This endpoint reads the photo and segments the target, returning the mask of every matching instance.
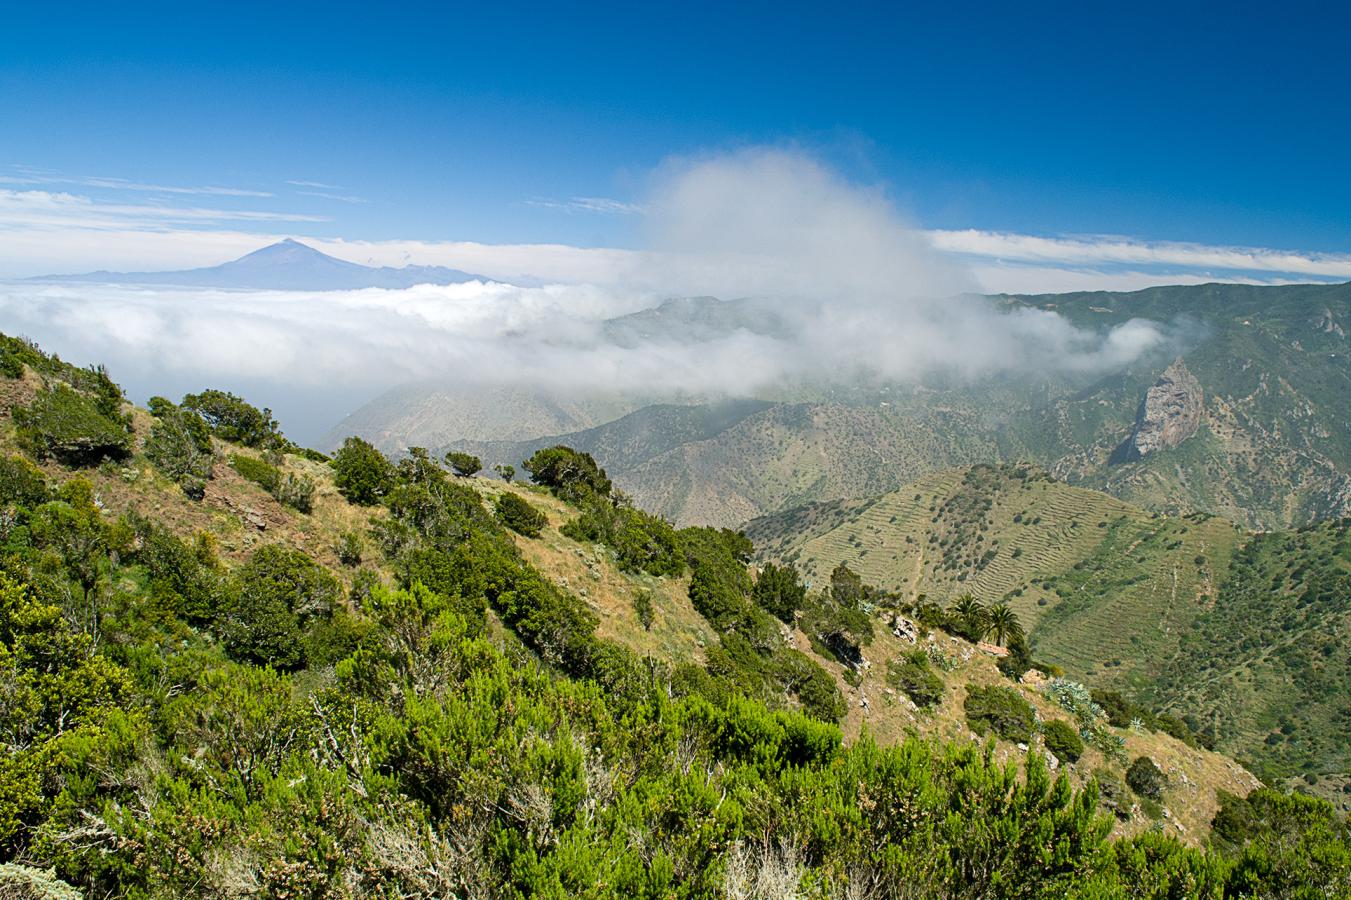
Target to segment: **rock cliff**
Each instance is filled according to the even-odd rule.
[[[1200,383],[1179,358],[1170,365],[1147,391],[1141,403],[1131,435],[1114,454],[1114,462],[1131,462],[1154,452],[1175,447],[1193,435],[1199,426],[1203,411],[1203,393]]]

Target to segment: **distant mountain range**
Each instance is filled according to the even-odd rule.
[[[371,288],[401,289],[420,284],[454,284],[492,279],[441,266],[370,267],[335,258],[292,239],[288,238],[218,266],[175,271],[122,273],[102,271],[84,274],[39,276],[35,281],[152,285],[230,289],[320,291]]]
[[[1249,528],[1274,530],[1351,512],[1351,284],[1260,287],[1213,284],[1156,288],[1138,292],[991,297],[995,306],[1053,309],[1079,327],[1099,332],[1139,316],[1161,322],[1187,321],[1192,338],[1180,353],[1143,357],[1114,371],[963,381],[950,379],[863,387],[798,386],[736,404],[709,398],[612,397],[600,404],[574,392],[562,416],[557,401],[519,388],[503,392],[427,386],[380,397],[342,423],[330,438],[361,433],[392,452],[412,445],[469,449],[489,464],[517,463],[541,444],[564,443],[593,453],[638,504],[681,522],[736,526],[752,518],[808,503],[883,494],[936,470],[984,462],[1032,461],[1073,484],[1102,490],[1148,509],[1174,513],[1210,511]],[[773,335],[781,323],[751,302],[688,297],[608,323],[603,333],[617,345],[746,331]]]

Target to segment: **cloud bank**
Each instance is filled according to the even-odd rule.
[[[1171,340],[1160,324],[1134,320],[1103,334],[1080,331],[1054,312],[1032,309],[1002,311],[965,293],[981,287],[971,271],[900,214],[880,189],[851,184],[806,156],[775,150],[752,151],[671,162],[656,174],[646,209],[647,247],[643,251],[576,253],[573,248],[555,248],[554,269],[574,275],[568,282],[532,289],[492,283],[322,293],[195,291],[108,286],[12,283],[0,286],[0,320],[5,330],[29,335],[73,360],[106,362],[115,376],[136,385],[270,385],[275,397],[258,397],[286,416],[286,396],[326,397],[328,407],[345,401],[348,409],[389,386],[429,378],[471,389],[498,386],[546,386],[553,390],[639,392],[651,395],[765,392],[798,382],[913,378],[937,371],[965,375],[1096,371],[1123,365]],[[665,296],[751,297],[753,313],[774,326],[735,325],[699,335],[668,329],[636,341],[611,341],[605,321],[656,306]],[[500,271],[517,264],[508,250],[483,248],[474,268]],[[346,258],[385,262],[361,254],[369,245],[343,243]],[[495,251],[497,267],[480,265]]]

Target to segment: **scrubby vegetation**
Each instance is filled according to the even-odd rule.
[[[545,896],[702,897],[749,895],[758,883],[805,896],[1344,896],[1351,868],[1346,826],[1323,801],[1262,791],[1225,803],[1216,819],[1217,847],[1205,852],[1157,834],[1113,840],[1092,781],[1079,788],[1033,753],[1018,765],[998,762],[994,743],[843,740],[841,692],[825,667],[785,639],[786,624],[757,600],[749,540],[737,531],[672,528],[691,602],[719,635],[702,664],[645,658],[597,634],[597,616],[581,598],[531,564],[503,525],[483,496],[524,489],[452,476],[423,450],[383,465],[350,441],[333,461],[333,479],[368,507],[326,498],[306,523],[339,504],[328,539],[299,548],[274,528],[220,538],[190,523],[211,521],[175,487],[15,455],[18,421],[0,433],[0,890],[133,897]],[[823,646],[840,626],[857,648],[888,598],[846,569],[800,607]],[[1014,688],[967,686],[971,727],[1026,741],[1036,720]],[[575,454],[558,452],[535,468],[581,518],[598,496],[613,504],[609,483]],[[276,426],[219,397],[220,428],[265,447]],[[223,456],[257,461],[256,452],[215,430]],[[928,652],[914,651],[902,663],[935,676]],[[356,545],[334,566],[334,543]],[[642,571],[638,584],[671,583]],[[86,384],[67,385],[92,403]]]
[[[893,660],[888,663],[887,681],[893,687],[901,691],[919,708],[933,707],[941,698],[944,691],[944,682],[941,676],[931,669],[928,656],[923,650],[917,649],[907,653],[899,660]]]
[[[980,735],[992,733],[1007,740],[1023,743],[1030,741],[1036,728],[1035,714],[1030,704],[1015,690],[1007,687],[968,685],[964,705],[967,721],[973,731]]]
[[[1043,740],[1048,751],[1063,763],[1074,763],[1083,755],[1084,743],[1077,731],[1063,720],[1056,719],[1043,723],[1042,729]]]

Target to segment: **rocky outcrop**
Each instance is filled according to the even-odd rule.
[[[1203,411],[1203,393],[1200,383],[1179,358],[1170,365],[1147,391],[1141,403],[1131,435],[1113,454],[1113,462],[1121,463],[1134,461],[1155,452],[1175,447],[1193,435],[1199,427]]]

